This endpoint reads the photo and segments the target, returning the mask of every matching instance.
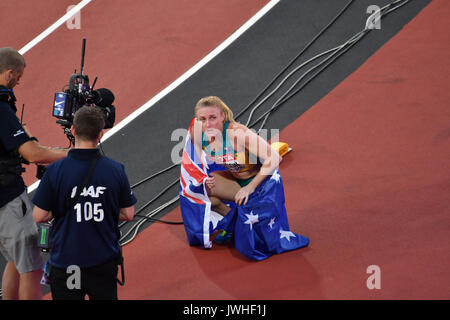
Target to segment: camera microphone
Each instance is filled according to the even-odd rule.
[[[93,91],[94,99],[94,103],[99,106],[102,107],[107,107],[111,106],[114,101],[115,98],[113,93],[108,89],[104,88],[101,88]]]

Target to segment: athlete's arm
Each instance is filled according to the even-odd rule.
[[[271,147],[269,143],[257,134],[241,124],[237,125],[232,137],[239,145],[237,147],[243,147],[251,153],[259,157],[262,161],[262,165],[258,173],[248,185],[242,188],[236,193],[235,202],[239,205],[247,203],[249,195],[254,192],[259,185],[265,180],[267,176],[272,174],[279,165],[282,159],[278,152],[277,152]],[[237,138],[239,134],[240,138]]]

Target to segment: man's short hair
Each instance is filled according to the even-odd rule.
[[[80,139],[86,141],[96,141],[98,138],[100,133],[105,126],[105,115],[98,107],[84,106],[75,113],[73,123],[76,135]]]
[[[12,48],[6,47],[2,47],[4,48],[0,48],[0,74],[8,70],[18,71],[26,66],[25,60],[24,58],[19,52]]]

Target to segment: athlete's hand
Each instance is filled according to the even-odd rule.
[[[246,205],[248,201],[249,196],[255,191],[255,187],[254,189],[250,184],[246,186],[241,188],[236,194],[235,197],[235,202],[239,205]]]
[[[215,177],[209,177],[205,179],[205,184],[209,189],[213,189],[216,185],[216,182]]]

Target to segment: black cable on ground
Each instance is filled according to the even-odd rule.
[[[145,215],[137,214],[134,215],[142,218],[156,222],[160,222],[168,224],[175,224],[173,225],[179,224],[183,225],[185,223],[181,222],[173,221],[168,221],[160,219],[152,218],[154,217],[149,217]]]
[[[160,197],[169,189],[176,184],[179,183],[179,179],[177,177],[177,179],[167,186],[157,194],[154,198],[150,200],[135,212],[135,216],[139,216],[140,211],[141,212],[148,206],[155,201]],[[122,222],[124,223],[119,224],[119,228],[121,228],[127,222]]]
[[[346,5],[331,21],[331,22],[326,25],[304,48],[276,75],[257,95],[248,105],[235,116],[235,120],[239,117],[250,108],[275,81],[295,62],[319,37],[334,24],[337,20],[349,7],[355,0],[350,0]]]
[[[275,109],[279,107],[291,98],[307,85],[311,81],[319,74],[324,70],[333,62],[340,56],[344,53],[363,38],[372,29],[368,28],[368,23],[366,23],[365,29],[361,31],[348,40],[343,46],[350,45],[346,48],[341,48],[336,52],[334,53],[314,67],[309,70],[298,79],[294,84],[288,91],[283,94],[282,98],[279,98],[274,104],[271,109],[267,111],[261,116],[251,124],[247,127],[253,127],[257,123],[262,120],[263,117],[267,117],[259,130],[261,130],[265,123],[270,113]],[[409,0],[396,0],[391,3],[387,5],[380,10],[379,19],[384,16],[395,10],[409,2]],[[317,72],[310,78],[299,88],[293,92],[289,95],[290,91],[310,72],[324,63],[335,54],[338,54],[333,59]],[[399,5],[393,8],[390,6],[400,3]],[[375,15],[373,14],[367,21],[369,22],[370,18]]]
[[[163,173],[168,171],[173,168],[181,164],[179,163],[181,162],[177,163],[176,163],[164,169],[140,181],[131,186],[132,190],[133,189],[138,186],[147,181]]]
[[[367,30],[361,34],[360,38],[343,48],[335,52],[318,64],[310,69],[304,74],[286,91],[269,110],[264,113],[248,127],[253,127],[257,123],[262,120],[262,118],[266,117],[265,121],[270,114],[275,108],[279,107],[290,99],[295,95],[301,90],[338,58],[352,47],[367,34]],[[328,62],[315,73],[305,82],[297,89],[290,94],[289,94],[298,83],[309,73],[320,66],[326,62]],[[264,122],[260,129],[264,126]],[[329,61],[327,60],[332,59]]]

